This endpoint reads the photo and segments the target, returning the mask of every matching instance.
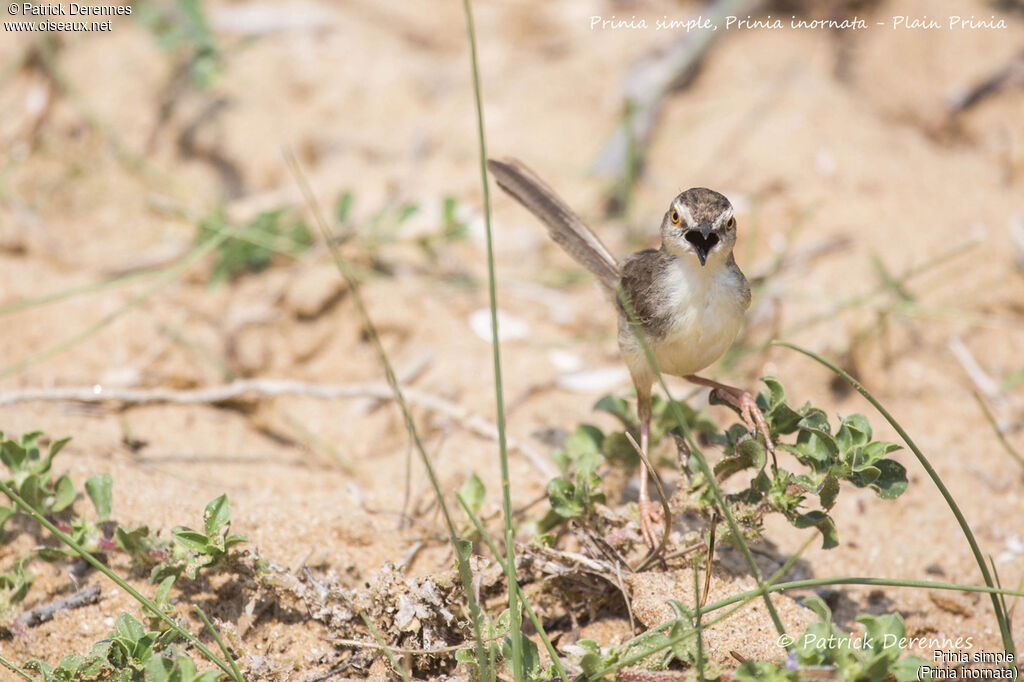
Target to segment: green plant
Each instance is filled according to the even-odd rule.
[[[150,637],[143,631],[140,635],[130,621],[126,621],[130,627],[125,631],[133,643],[128,643],[114,651],[130,655],[132,661],[137,663],[149,657],[147,647],[149,643],[155,645],[161,641],[168,642],[175,636],[183,638],[199,650],[213,663],[236,682],[243,682],[241,675],[225,648],[221,647],[228,661],[222,660],[200,641],[171,618],[161,605],[145,597],[114,572],[68,534],[59,528],[36,509],[5,481],[0,479],[0,490],[13,502],[20,511],[25,512],[95,569],[115,583],[145,607],[148,613],[161,620],[174,635]],[[161,584],[158,597],[166,607],[169,584]],[[59,676],[45,678],[65,680],[78,679],[77,673],[71,674],[64,671]],[[25,673],[3,658],[0,663],[27,678]],[[79,670],[81,661],[76,658],[66,659],[71,669]],[[114,679],[142,679],[130,671],[125,674],[120,674]],[[219,644],[221,640],[200,611],[205,624]],[[37,665],[41,671],[49,666],[40,660]],[[113,662],[125,662],[123,656]],[[172,679],[165,676],[156,679]],[[159,595],[160,590],[164,590],[163,596]]]
[[[64,438],[51,441],[44,455],[39,443],[44,438],[40,431],[23,434],[19,440],[6,439],[0,431],[0,459],[12,475],[4,482],[13,489],[37,512],[50,518],[69,511],[78,494],[69,475],[62,475],[54,482],[51,477],[53,460],[71,438]],[[96,522],[75,516],[68,520],[58,520],[57,523],[79,543],[93,551],[113,548],[105,539]],[[92,475],[86,482],[85,490],[95,509],[98,523],[109,518],[112,503],[112,478],[106,473]],[[77,555],[65,545],[54,547],[37,547],[35,551],[40,557],[51,561]],[[3,537],[2,527],[16,512],[16,507],[0,505],[0,541]]]
[[[398,242],[402,237],[401,231],[407,221],[424,210],[424,205],[416,202],[406,201],[396,204],[386,204],[372,212],[366,220],[366,230],[360,245],[373,257],[383,245]],[[430,257],[435,257],[441,243],[464,240],[469,234],[468,226],[460,212],[458,200],[450,195],[440,199],[439,230],[414,237],[416,244]],[[343,240],[351,236],[355,229],[351,217],[356,195],[350,190],[344,190],[338,196],[335,203],[334,217],[341,229],[339,239]],[[427,209],[432,207],[427,203]]]
[[[697,662],[696,640],[682,637],[695,615],[677,600],[668,600],[675,617],[661,627],[652,628],[619,646],[603,647],[594,640],[584,639],[578,640],[572,650],[572,658],[586,676],[600,675],[600,671],[617,667],[620,662],[627,659],[647,670],[656,671],[667,670],[674,662],[689,667]]]
[[[134,6],[136,19],[153,32],[159,46],[165,51],[178,50],[183,51],[182,62],[187,69],[191,82],[198,88],[206,88],[212,85],[221,71],[222,59],[213,34],[210,29],[199,0],[175,0],[171,3],[141,2]]]
[[[54,458],[71,438],[66,437],[51,442],[44,456],[40,447],[41,430],[23,434],[19,440],[7,439],[0,431],[0,459],[12,476],[3,480],[40,514],[49,515],[62,511],[74,502],[75,491],[69,476],[63,475],[51,483],[50,470]],[[0,540],[4,523],[16,512],[14,507],[0,505]]]
[[[91,552],[111,550],[116,546],[105,537],[99,525],[109,517],[112,506],[112,477],[107,473],[92,475],[85,483],[86,493],[93,505],[97,518],[95,522],[80,516],[73,516],[70,521],[58,521],[57,525],[80,545]],[[42,546],[36,548],[36,553],[42,558],[48,561],[55,561],[65,558],[77,558],[78,554],[68,546],[62,544],[54,547]]]
[[[184,526],[174,527],[171,541],[159,539],[146,525],[131,529],[119,527],[115,530],[116,545],[130,554],[138,567],[151,568],[150,582],[160,582],[169,577],[177,577],[184,575],[193,581],[201,568],[212,567],[225,562],[232,546],[248,541],[244,535],[230,533],[230,504],[227,495],[223,494],[207,503],[204,510],[204,531],[200,532]]]
[[[25,554],[17,560],[10,570],[0,574],[0,622],[5,621],[13,605],[24,600],[35,578],[34,574],[26,568],[26,564],[31,558],[31,554]]]
[[[175,644],[178,637],[174,630],[147,631],[139,620],[124,612],[117,618],[113,630],[102,640],[95,643],[86,655],[71,654],[64,656],[56,667],[38,658],[31,659],[24,664],[25,669],[35,670],[42,674],[44,682],[66,682],[71,680],[100,679],[106,680],[160,682],[212,682],[223,674],[219,671],[197,672],[194,662]]]
[[[523,679],[534,682],[556,679],[560,671],[558,666],[551,662],[545,665],[541,661],[539,647],[531,640],[524,637],[518,661],[513,658],[517,655],[513,651],[511,633],[512,621],[511,612],[506,608],[495,620],[488,619],[489,633],[489,657],[496,658],[499,651],[507,671],[511,674],[517,666],[522,671]],[[458,663],[466,664],[479,675],[480,669],[473,647],[460,647],[456,652],[455,659]],[[496,646],[495,642],[500,642],[500,647]]]
[[[748,505],[747,521],[756,522],[764,511],[781,512],[796,528],[815,527],[822,532],[824,549],[839,545],[835,524],[828,512],[835,504],[843,480],[857,487],[869,487],[884,499],[893,499],[907,490],[906,468],[886,455],[900,447],[891,442],[872,440],[872,428],[864,415],[856,414],[842,419],[833,435],[826,411],[807,403],[795,410],[788,405],[782,384],[774,377],[763,377],[766,388],[757,395],[757,402],[764,415],[777,448],[792,453],[798,462],[810,470],[806,473],[793,473],[776,466],[767,468],[764,444],[751,436],[743,424],[735,424],[724,432],[724,458],[714,466],[715,479],[722,481],[743,470],[752,469],[756,472],[747,489],[729,496],[730,500]],[[820,509],[805,510],[804,505],[809,495],[817,495]],[[782,436],[796,433],[795,443],[778,442]],[[712,439],[722,443],[721,437]]]
[[[604,445],[610,440],[596,426],[582,423],[567,439],[564,447],[554,451],[551,456],[563,475],[551,480],[547,486],[550,508],[546,516],[538,522],[538,532],[545,533],[569,518],[586,517],[591,513],[594,504],[606,502],[602,489],[603,481],[597,470],[605,461]]]
[[[304,221],[291,215],[286,207],[262,212],[244,225],[233,225],[221,208],[217,209],[202,219],[198,224],[197,243],[204,243],[215,236],[234,229],[233,236],[223,240],[217,247],[209,282],[213,285],[236,279],[246,273],[259,273],[269,265],[274,254],[280,252],[295,256],[305,251],[312,245],[313,236]]]
[[[871,403],[890,424],[908,446],[933,482],[957,521],[973,554],[984,581],[989,588],[995,588],[998,584],[985,561],[975,537],[961,510],[931,463],[902,426],[869,391],[848,373],[816,354],[793,344],[779,341],[777,345],[790,348],[807,356],[828,368]],[[1007,653],[1013,655],[1015,652],[1008,612],[1000,596],[993,592],[990,595],[995,616],[999,627],[1004,649]]]
[[[862,614],[855,619],[864,626],[863,635],[846,634],[832,622],[830,608],[817,596],[806,599],[804,604],[818,615],[820,620],[811,624],[795,642],[789,657],[784,663],[746,661],[736,671],[735,678],[744,682],[768,681],[772,682],[795,681],[819,674],[822,678],[844,680],[851,682],[879,682],[885,679],[894,679],[900,682],[931,678],[925,660],[915,655],[900,657],[905,639],[905,625],[899,613],[879,615]]]
[[[653,453],[677,429],[674,411],[681,413],[687,430],[705,442],[721,447],[723,455],[712,470],[718,484],[745,470],[754,473],[747,487],[726,496],[747,535],[759,535],[765,513],[782,513],[796,528],[815,527],[821,532],[825,549],[838,545],[837,526],[829,514],[844,481],[854,486],[872,488],[881,498],[892,499],[903,493],[907,487],[906,468],[886,456],[900,446],[884,441],[872,440],[872,428],[864,416],[856,414],[840,419],[834,433],[824,410],[807,403],[795,410],[788,405],[782,383],[772,377],[763,377],[766,386],[756,398],[777,449],[791,453],[806,470],[794,473],[768,462],[764,442],[740,422],[720,431],[705,415],[681,402],[654,397],[650,445]],[[568,438],[564,447],[551,453],[563,475],[552,480],[548,487],[550,510],[537,525],[543,534],[566,519],[589,516],[595,502],[604,502],[603,483],[597,470],[606,460],[635,462],[635,451],[623,431],[606,434],[594,425],[583,424]],[[682,459],[688,477],[691,500],[699,509],[710,510],[715,504],[713,492],[691,456]],[[594,406],[617,417],[628,431],[637,429],[628,401],[620,396],[604,396]],[[819,509],[807,508],[808,499],[816,495]]]

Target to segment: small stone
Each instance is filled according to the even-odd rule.
[[[345,283],[341,276],[333,265],[318,265],[305,270],[292,282],[285,292],[284,301],[286,307],[300,319],[313,319],[323,314],[342,297],[345,291]]]

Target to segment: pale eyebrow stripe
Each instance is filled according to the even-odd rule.
[[[722,211],[718,218],[716,220],[715,225],[716,227],[724,224],[729,218],[733,216],[734,212],[734,208],[730,205],[726,209]]]
[[[692,213],[688,207],[677,201],[673,201],[673,206],[684,220],[687,225],[692,226],[694,223],[694,219]]]

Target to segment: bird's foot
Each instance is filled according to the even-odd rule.
[[[730,391],[716,388],[716,394],[737,408],[743,421],[752,432],[760,433],[765,443],[766,448],[771,456],[773,461],[777,465],[774,446],[766,420],[752,395],[747,391],[734,388]]]
[[[659,546],[659,536],[654,526],[661,524],[663,520],[663,511],[661,506],[654,503],[645,493],[638,498],[638,506],[640,521],[641,531],[645,541],[652,550]]]
[[[752,395],[744,390],[694,375],[686,376],[689,381],[712,388],[717,396],[737,409],[741,418],[750,430],[759,433],[763,439],[767,450],[772,457],[773,463],[777,466],[775,449],[767,423],[763,414]]]

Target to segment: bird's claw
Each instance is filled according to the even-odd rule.
[[[649,547],[653,549],[657,547],[660,541],[652,524],[659,524],[664,520],[663,511],[660,505],[655,504],[649,497],[643,496],[638,500],[638,508],[640,520],[641,531],[643,536]]]
[[[718,395],[738,409],[742,419],[750,431],[759,433],[763,439],[767,450],[776,466],[775,450],[770,431],[764,416],[750,392],[738,389],[729,391],[718,388],[716,391]]]

